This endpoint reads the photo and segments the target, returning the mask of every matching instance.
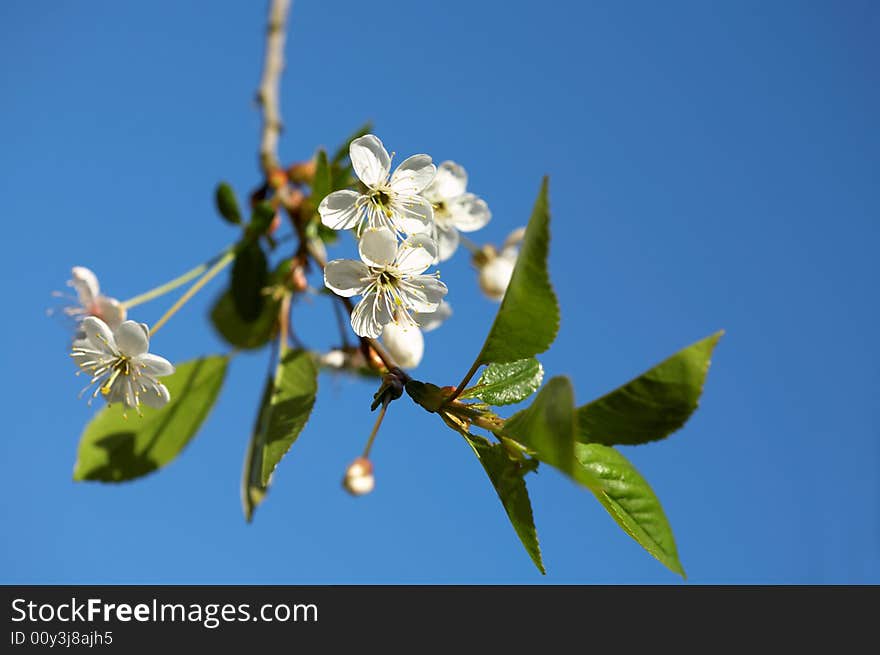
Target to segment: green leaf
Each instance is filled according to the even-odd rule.
[[[74,481],[93,480],[108,482],[119,482],[143,476],[167,464],[176,457],[194,436],[211,409],[223,384],[228,363],[228,357],[215,355],[193,360],[177,365],[175,374],[161,378],[172,398],[162,409],[142,408],[143,416],[139,416],[132,410],[125,411],[121,404],[103,407],[86,427],[80,441],[74,472]]]
[[[625,532],[657,559],[672,571],[685,577],[685,573],[679,560],[676,545],[670,525],[658,499],[646,481],[626,458],[613,448],[597,444],[576,444],[576,459],[598,482],[598,486],[590,488],[603,506]]]
[[[628,383],[577,410],[577,440],[586,443],[594,442],[609,445],[636,445],[665,438],[683,426],[697,407],[707,373],[712,353],[723,332],[719,332],[689,346]]]
[[[475,386],[466,390],[461,394],[460,398],[478,398],[491,405],[500,406],[521,402],[537,390],[540,386],[543,379],[543,367],[534,357],[512,362],[500,364],[493,363],[488,366]]]
[[[228,222],[232,224],[240,224],[242,219],[237,199],[233,190],[229,184],[225,182],[221,182],[216,188],[215,193],[215,202],[218,213]]]
[[[351,142],[354,140],[372,132],[373,126],[372,121],[367,121],[348,137],[344,143],[336,151],[330,161],[334,165],[342,164],[345,159],[349,157],[349,151]]]
[[[244,512],[247,523],[251,522],[256,508],[264,499],[268,491],[268,485],[262,484],[262,466],[265,443],[265,435],[267,427],[267,418],[270,413],[272,392],[274,387],[274,377],[268,376],[265,382],[258,411],[246,454],[243,476],[241,493]]]
[[[268,280],[268,265],[266,256],[258,241],[246,242],[238,251],[232,267],[230,289],[235,309],[239,317],[245,322],[254,322],[259,318],[265,304],[265,297],[263,290]]]
[[[575,417],[572,388],[566,377],[556,377],[547,382],[530,406],[508,419],[499,434],[520,443],[537,459],[558,469],[592,492],[626,532],[668,568],[683,575],[671,530],[659,502],[646,482],[625,458],[612,448],[597,444],[580,444],[575,442]]]
[[[267,298],[259,315],[254,322],[246,322],[240,317],[235,307],[231,292],[227,290],[218,297],[211,310],[210,315],[211,322],[219,334],[228,344],[241,349],[254,349],[259,348],[269,342],[274,335],[277,318],[279,303],[271,298]]]
[[[528,224],[514,270],[508,288],[487,338],[476,362],[482,364],[511,362],[534,356],[547,350],[555,339],[560,318],[557,300],[550,281],[547,266],[549,238],[548,178],[545,177]]]
[[[332,190],[332,179],[330,165],[328,161],[326,152],[320,148],[315,155],[316,167],[311,189],[311,202],[316,209],[325,196],[327,196]]]
[[[493,444],[481,437],[459,431],[473,449],[494,487],[512,525],[520,540],[533,562],[542,574],[547,574],[543,563],[531,505],[524,477],[535,466],[530,466],[528,461],[513,461],[501,444]]]
[[[251,220],[247,227],[248,237],[253,240],[265,234],[269,229],[275,217],[276,211],[270,202],[264,201],[257,204],[253,210]]]
[[[243,487],[243,497],[246,518],[250,520],[254,509],[264,496],[272,474],[279,462],[297,439],[309,418],[317,394],[317,369],[312,358],[306,351],[296,350],[285,354],[279,362],[273,379],[264,391],[263,398],[247,454]]]
[[[507,420],[499,434],[510,438],[522,444],[540,460],[556,468],[584,485],[591,485],[596,482],[575,460],[575,444],[574,433],[575,427],[574,396],[570,381],[565,377],[560,376],[550,379],[537,395],[529,407],[516,413]]]

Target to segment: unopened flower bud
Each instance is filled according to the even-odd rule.
[[[295,163],[288,168],[287,175],[291,182],[298,184],[310,184],[315,176],[316,164],[314,160],[308,161]]]
[[[373,465],[369,460],[363,457],[359,457],[347,468],[343,482],[344,488],[353,495],[358,496],[364,495],[369,493],[374,489],[375,483],[373,472]]]
[[[303,266],[301,265],[295,265],[291,268],[289,280],[290,287],[293,291],[298,292],[305,291],[308,287],[308,283]]]
[[[396,362],[403,368],[414,368],[421,362],[424,352],[424,340],[421,330],[415,326],[405,326],[392,322],[385,326],[382,335],[382,341]]]
[[[319,361],[320,365],[330,368],[340,369],[346,365],[347,357],[345,352],[338,350],[332,350],[320,356]]]
[[[269,186],[275,189],[279,189],[285,186],[288,181],[287,173],[282,169],[273,169],[268,176],[268,182]]]
[[[493,300],[499,301],[503,298],[509,284],[515,265],[515,259],[508,257],[499,256],[492,259],[481,267],[479,273],[479,285],[484,294]]]

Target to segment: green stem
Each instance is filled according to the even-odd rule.
[[[372,431],[369,437],[363,453],[363,458],[368,459],[371,448],[385,415],[389,402],[386,400],[383,404]]]
[[[122,302],[122,306],[127,310],[168,293],[194,279],[203,273],[207,270],[220,259],[233,250],[235,246],[231,246],[221,253],[178,277],[153,289]]]
[[[221,257],[208,271],[191,286],[153,326],[150,332],[151,336],[155,334],[177,311],[214,277],[226,267],[235,258],[235,249],[231,249],[224,253]]]

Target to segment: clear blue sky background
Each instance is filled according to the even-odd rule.
[[[296,1],[281,103],[288,128],[280,149],[285,160],[305,159],[319,143],[332,147],[368,117],[390,149],[461,161],[495,214],[480,238],[497,241],[526,220],[542,174],[550,174],[554,222],[550,269],[563,307],[562,331],[543,361],[549,373],[572,375],[579,402],[598,396],[697,338],[725,327],[700,410],[684,430],[663,443],[625,451],[655,487],[673,526],[691,582],[880,583],[880,452],[878,418],[878,225],[880,6],[872,2],[509,2],[379,3]],[[0,6],[0,191],[3,213],[2,403],[6,425],[2,441],[0,582],[164,583],[532,582],[673,583],[678,580],[621,532],[590,495],[548,469],[531,480],[532,498],[549,576],[536,574],[478,463],[462,441],[405,399],[393,406],[374,451],[378,482],[374,495],[353,500],[338,486],[344,466],[358,453],[369,430],[371,385],[324,376],[312,422],[278,471],[270,497],[246,526],[238,499],[242,460],[265,367],[265,353],[237,357],[216,410],[182,456],[160,473],[119,487],[70,481],[77,440],[92,411],[80,400],[62,326],[43,313],[75,263],[94,268],[110,294],[129,298],[219,251],[235,234],[214,216],[211,191],[221,178],[244,190],[255,185],[258,113],[252,101],[261,66],[265,17],[262,2],[38,3],[18,1]],[[457,317],[430,337],[420,376],[442,384],[456,382],[478,349],[495,309],[479,295],[465,255],[442,267]],[[224,349],[205,320],[217,283],[158,334],[154,350],[177,361]],[[330,343],[326,306],[302,308],[300,329],[315,345]],[[171,300],[146,305],[135,317],[154,322]]]

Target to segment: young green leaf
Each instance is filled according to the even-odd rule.
[[[589,485],[596,483],[576,462],[574,432],[575,428],[574,397],[570,381],[564,377],[560,376],[550,379],[537,395],[529,407],[516,413],[507,420],[499,434],[510,438],[524,446],[540,460],[558,469],[582,484]]]
[[[271,298],[266,298],[259,315],[254,322],[246,322],[240,317],[235,307],[231,293],[228,289],[218,297],[211,310],[210,315],[211,322],[221,337],[230,345],[242,349],[257,349],[268,343],[274,335],[278,312],[279,302]]]
[[[671,527],[658,499],[646,481],[626,458],[613,448],[597,444],[577,444],[575,450],[577,461],[599,481],[599,486],[590,488],[596,497],[623,530],[658,560],[675,573],[685,576],[678,554]]]
[[[142,406],[143,417],[138,417],[132,409],[125,412],[121,404],[105,407],[99,411],[86,427],[80,441],[74,472],[74,481],[93,480],[108,482],[119,482],[143,476],[167,464],[176,457],[194,436],[211,409],[223,384],[228,363],[228,357],[214,355],[193,360],[177,365],[175,373],[160,380],[169,388],[171,399],[161,410]]]
[[[491,405],[500,406],[521,402],[537,390],[540,386],[543,379],[543,367],[534,357],[512,362],[500,364],[492,363],[485,370],[475,386],[466,390],[461,394],[460,398],[478,398]]]
[[[228,222],[232,224],[240,224],[242,219],[237,199],[233,190],[229,184],[225,182],[221,182],[216,188],[215,193],[215,200],[216,208],[221,217]]]
[[[685,348],[628,383],[577,410],[577,440],[586,443],[599,443],[607,445],[634,445],[662,439],[682,427],[697,407],[708,370],[712,353],[723,332],[718,332]]]
[[[238,250],[232,268],[230,290],[235,309],[240,319],[245,322],[254,322],[259,318],[265,304],[265,297],[263,290],[267,283],[269,277],[267,258],[257,240],[247,242]]]
[[[315,155],[316,167],[311,189],[311,201],[313,206],[317,208],[323,198],[333,191],[331,171],[326,152],[320,148]]]
[[[550,281],[547,266],[550,235],[549,231],[548,180],[545,176],[531,215],[505,296],[477,360],[481,364],[512,362],[534,356],[547,350],[555,339],[560,318],[557,300]]]
[[[526,473],[535,468],[526,461],[522,462],[514,461],[507,453],[503,445],[493,444],[481,437],[460,431],[479,459],[503,505],[509,519],[521,542],[535,565],[542,574],[547,574],[543,563],[531,505],[524,477]]]

